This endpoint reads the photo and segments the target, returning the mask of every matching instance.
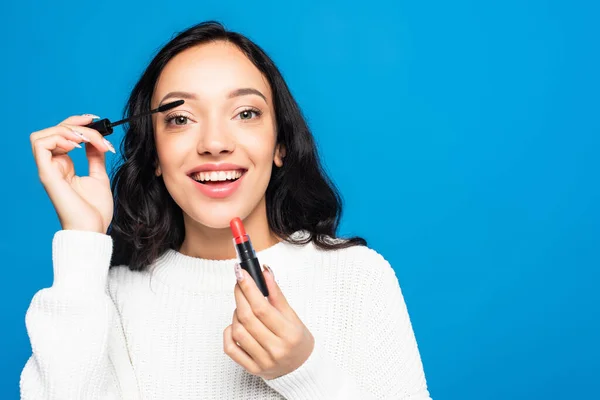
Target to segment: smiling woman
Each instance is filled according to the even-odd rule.
[[[185,101],[175,108],[130,121],[123,143],[123,160],[111,184],[105,169],[104,153],[113,147],[96,131],[87,127],[95,115],[73,116],[56,126],[30,135],[40,178],[54,205],[63,228],[53,238],[54,285],[35,294],[25,319],[33,350],[21,376],[21,394],[23,399],[250,399],[430,399],[421,360],[402,293],[392,267],[362,239],[336,237],[341,211],[340,195],[322,169],[312,135],[280,72],[262,49],[242,35],[228,31],[216,22],[198,24],[179,34],[156,55],[131,93],[125,117],[147,112],[173,99]],[[248,273],[236,263],[229,222],[240,216],[264,266],[264,276],[269,295],[264,297]],[[85,141],[90,176],[78,177],[68,153]]]

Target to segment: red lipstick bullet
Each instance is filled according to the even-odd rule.
[[[247,234],[240,218],[236,217],[230,221],[230,226],[233,236],[234,247],[235,247],[242,269],[246,270],[253,279],[259,289],[266,298],[269,295],[267,287],[260,265],[253,248],[248,234]]]

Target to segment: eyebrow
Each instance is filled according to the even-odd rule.
[[[265,96],[258,90],[253,88],[241,88],[233,91],[229,94],[228,98],[232,98],[247,95],[256,95],[262,98],[266,102],[268,101],[267,100]]]
[[[229,93],[228,98],[231,99],[237,97],[248,95],[256,95],[262,98],[266,103],[267,101],[265,95],[258,90],[253,88],[239,88]],[[167,94],[162,98],[159,104],[159,108],[167,99],[176,98],[183,99],[198,100],[197,96],[193,93],[180,91],[175,91]]]
[[[176,92],[171,92],[164,96],[161,100],[158,107],[159,107],[163,104],[165,100],[172,98],[187,99],[193,100],[197,100],[197,96],[196,95],[192,93],[179,91],[174,91]]]

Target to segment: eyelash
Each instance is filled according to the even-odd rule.
[[[256,114],[256,118],[259,118],[262,114],[262,112],[261,111],[257,109],[252,107],[248,107],[248,108],[241,110],[236,116],[236,117],[240,115],[241,113],[248,112],[253,112]]]
[[[172,114],[165,117],[165,124],[169,124],[174,120],[181,117],[186,118],[186,121],[187,120],[191,119],[189,117],[185,115],[180,113],[175,113],[177,114]],[[257,116],[254,118],[259,118],[262,114],[263,113],[259,110],[255,108],[250,107],[242,110],[237,114],[236,113],[236,117],[245,112],[252,112]]]
[[[190,119],[186,115],[178,113],[174,114],[172,114],[165,117],[165,122],[168,126],[171,122],[172,121],[176,119],[176,118],[183,117],[187,119]]]

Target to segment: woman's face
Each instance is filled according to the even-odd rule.
[[[154,132],[159,164],[156,174],[162,174],[167,190],[187,217],[207,227],[214,228],[227,228],[231,219],[237,216],[244,219],[253,213],[264,210],[264,195],[269,182],[273,163],[281,165],[280,151],[276,143],[275,115],[270,87],[266,79],[236,46],[225,42],[214,42],[188,49],[174,57],[163,70],[156,84],[152,100],[152,108],[180,99],[186,100],[183,105],[153,117]]]

